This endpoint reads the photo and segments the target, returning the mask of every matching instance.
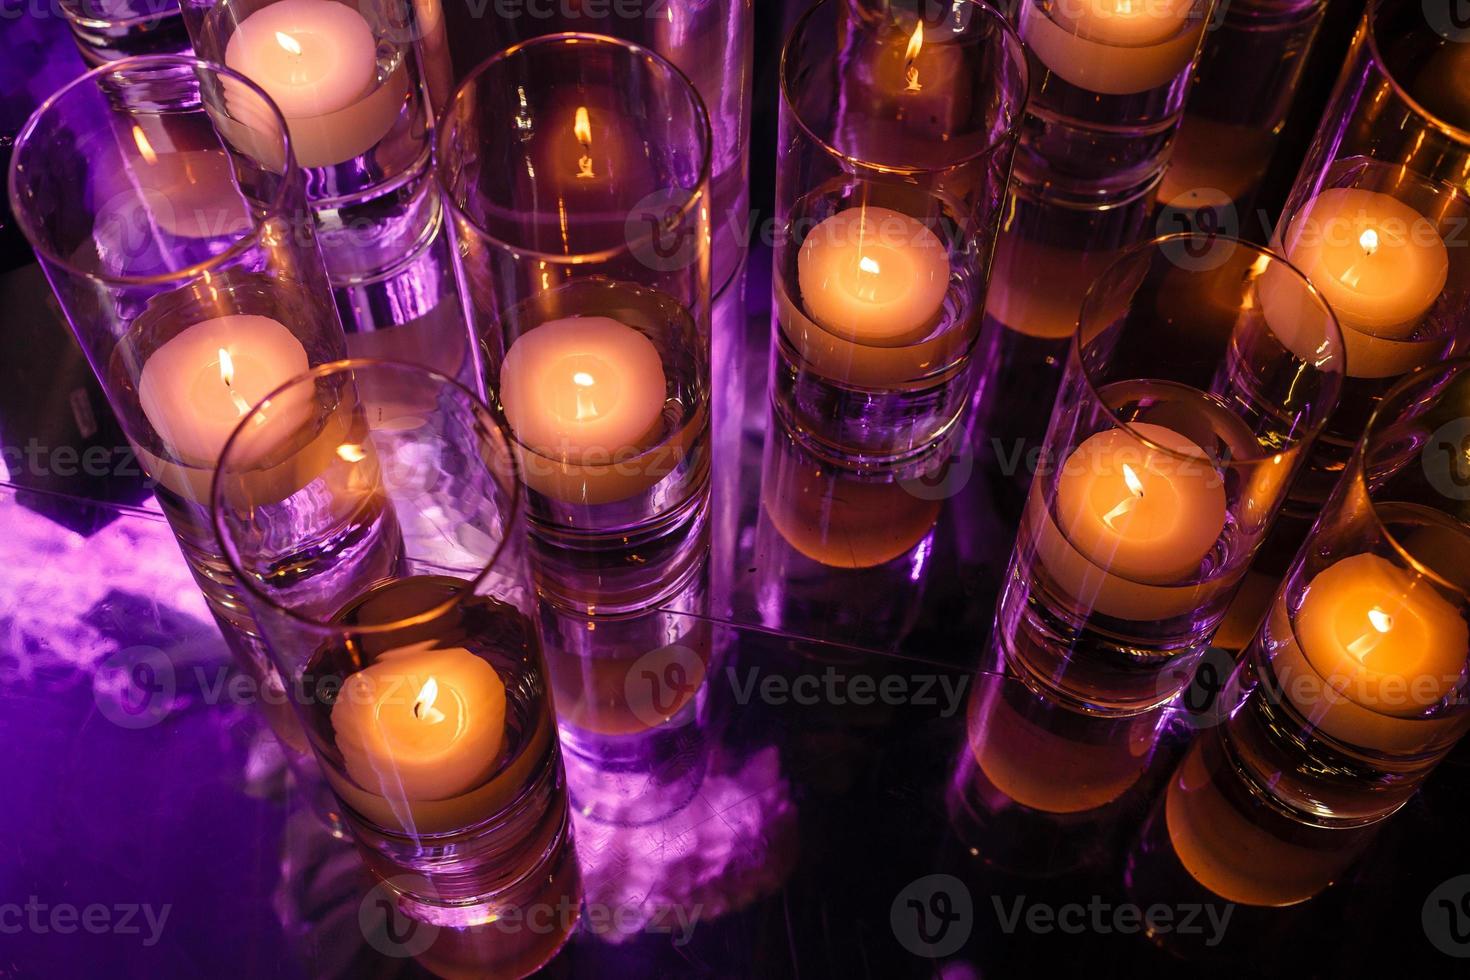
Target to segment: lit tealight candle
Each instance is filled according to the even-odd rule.
[[[354,158],[379,141],[391,127],[407,90],[401,66],[385,84],[378,86],[378,42],[368,21],[353,7],[331,0],[277,0],[242,20],[226,45],[225,64],[258,84],[272,98],[287,121],[299,164],[306,167],[330,166]]]
[[[1193,56],[1204,28],[1204,18],[1193,17],[1197,0],[1070,0],[1054,3],[1022,0],[1019,34],[1050,72],[1081,88],[1103,94],[1120,95],[1141,92],[1169,83],[1186,68]]]
[[[805,238],[798,256],[798,284],[807,313],[821,327],[847,341],[878,347],[899,347],[920,340],[934,328],[948,290],[951,270],[945,246],[929,228],[912,217],[887,208],[870,206],[847,209],[823,221]]]
[[[1134,423],[1133,430],[1159,448],[1147,446],[1124,429],[1110,429],[1087,438],[1065,463],[1057,485],[1056,517],[1070,543],[1092,562],[1118,575],[1149,584],[1170,584],[1189,578],[1218,541],[1226,521],[1226,499],[1222,479],[1199,446],[1177,432],[1156,424]]]
[[[1375,712],[1400,717],[1418,715],[1456,689],[1470,654],[1470,630],[1460,612],[1428,583],[1379,556],[1365,553],[1346,558],[1319,573],[1309,584],[1295,618],[1295,634],[1308,663],[1335,692]]]
[[[648,447],[661,431],[667,385],[659,352],[646,335],[613,318],[598,316],[577,316],[546,322],[519,336],[507,351],[501,370],[500,395],[507,421],[520,442],[541,455],[562,461],[607,463]]]
[[[1359,189],[1335,188],[1316,196],[1292,223],[1286,236],[1285,255],[1317,288],[1336,314],[1344,334],[1347,372],[1354,377],[1391,377],[1408,371],[1433,358],[1440,348],[1434,341],[1414,341],[1411,336],[1446,287],[1449,265],[1448,251],[1434,224],[1413,208],[1388,195]],[[1320,317],[1303,316],[1304,298],[1300,290],[1282,282],[1291,275],[1286,269],[1268,269],[1258,287],[1263,314],[1284,345],[1308,360],[1321,340]]]
[[[445,800],[462,795],[485,783],[497,767],[505,734],[506,694],[502,680],[492,665],[464,648],[434,649],[430,642],[385,652],[371,665],[347,677],[331,710],[331,722],[347,773],[364,790],[389,799],[413,802]]]
[[[189,326],[155,350],[144,363],[137,386],[143,413],[161,439],[184,464],[213,468],[231,433],[247,413],[283,383],[308,370],[308,356],[301,342],[280,322],[265,316],[242,314],[211,319]],[[265,410],[275,433],[287,433],[295,422],[304,421],[311,407],[308,394],[285,398]]]

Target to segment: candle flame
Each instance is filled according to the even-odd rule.
[[[301,55],[303,51],[302,47],[298,41],[290,35],[279,31],[275,32],[275,38],[279,46],[289,53],[296,55]]]
[[[1115,522],[1130,513],[1135,507],[1144,494],[1142,483],[1132,468],[1126,462],[1122,467],[1123,478],[1130,492],[1130,496],[1126,497],[1113,508],[1103,515],[1102,520],[1105,525],[1116,530]]]
[[[244,417],[250,410],[251,406],[233,387],[235,372],[233,361],[228,351],[224,348],[218,348],[219,362],[219,372],[221,380],[226,387],[234,407],[240,417]],[[255,423],[258,427],[266,422],[263,414],[256,417]],[[262,409],[267,404],[263,402]]]
[[[596,381],[590,373],[583,371],[574,372],[572,380],[578,387],[592,387]]]
[[[1368,610],[1367,616],[1374,629],[1381,633],[1387,634],[1393,627],[1393,616],[1378,606],[1374,606]]]
[[[1379,237],[1376,231],[1370,228],[1363,231],[1359,238],[1359,242],[1366,255],[1372,256],[1377,250],[1379,246]]]
[[[146,135],[136,123],[132,128],[134,142],[145,161],[150,165],[155,165],[158,161],[157,155]]]
[[[595,177],[590,151],[592,137],[590,117],[586,106],[578,106],[575,113],[573,129],[574,136],[581,145],[583,151],[578,162],[578,179]]]
[[[867,256],[864,256],[859,259],[859,267],[861,271],[873,275],[878,275],[881,271],[881,266],[877,261]]]
[[[361,445],[355,444],[341,444],[336,451],[337,455],[346,462],[353,463],[360,462],[366,458],[367,454]]]
[[[413,714],[415,718],[431,723],[437,723],[443,721],[445,717],[442,712],[434,708],[438,693],[437,681],[431,676],[421,688],[418,694],[413,707]]]
[[[1141,481],[1135,472],[1127,463],[1122,464],[1122,472],[1125,483],[1133,494],[1140,499],[1144,494],[1144,488]]]
[[[923,23],[917,23],[915,29],[908,42],[905,53],[905,67],[906,87],[908,91],[919,92],[922,87],[918,79],[918,71],[915,61],[923,47]]]

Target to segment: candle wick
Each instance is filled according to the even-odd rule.
[[[1101,517],[1103,521],[1110,529],[1117,530],[1115,522],[1128,514],[1135,508],[1140,497],[1136,496],[1129,496]]]

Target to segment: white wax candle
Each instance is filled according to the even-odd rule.
[[[309,369],[307,353],[300,341],[279,321],[260,315],[237,314],[194,323],[160,346],[144,363],[137,386],[143,413],[163,442],[184,463],[201,467],[214,467],[226,442],[243,417],[273,390]],[[305,422],[311,406],[309,392],[293,392],[263,409],[275,434],[286,434],[297,422]]]
[[[647,447],[659,435],[668,387],[658,350],[646,335],[612,318],[599,316],[576,316],[546,322],[518,336],[507,352],[500,372],[500,397],[507,421],[521,443],[544,456],[570,462],[606,463]]]
[[[807,314],[821,327],[847,341],[879,347],[900,347],[920,340],[933,329],[949,286],[951,269],[946,249],[937,236],[918,220],[888,208],[870,206],[847,209],[821,222],[803,241],[798,257],[798,283]]]
[[[1391,377],[1406,372],[1434,357],[1441,347],[1434,341],[1414,341],[1411,336],[1446,287],[1449,265],[1448,252],[1434,224],[1410,206],[1386,194],[1358,189],[1338,188],[1325,191],[1310,202],[1292,222],[1285,237],[1285,256],[1313,283],[1336,314],[1345,339],[1347,372],[1354,377]],[[1308,360],[1321,342],[1321,318],[1302,315],[1304,299],[1300,290],[1284,282],[1290,272],[1276,267],[1263,275],[1259,289],[1262,312],[1275,333],[1292,352]]]
[[[249,78],[265,90],[286,118],[299,163],[306,168],[338,164],[367,151],[389,131],[408,89],[401,65],[384,84],[378,85],[378,42],[369,23],[356,9],[334,0],[279,0],[251,14],[237,26],[226,46],[225,64]]]
[[[346,771],[361,788],[390,800],[413,802],[445,800],[464,794],[483,784],[497,767],[505,732],[506,692],[498,673],[488,662],[463,648],[435,649],[427,642],[383,653],[373,664],[347,677],[331,710],[331,721]]]
[[[1090,436],[1069,456],[1057,481],[1056,518],[1068,541],[1090,561],[1118,576],[1149,584],[1167,584],[1189,579],[1218,541],[1226,521],[1226,500],[1222,478],[1199,446],[1177,432],[1160,425],[1135,422],[1132,430],[1155,445],[1149,446],[1124,429],[1110,429]]]
[[[1320,573],[1309,583],[1295,618],[1295,634],[1307,659],[1319,675],[1335,690],[1356,703],[1380,713],[1397,716],[1413,716],[1444,699],[1456,687],[1470,657],[1470,629],[1457,609],[1425,581],[1379,556],[1365,553],[1345,558]]]
[[[1038,0],[1022,0],[1019,34],[1039,60],[1053,73],[1082,89],[1108,95],[1133,94],[1166,85],[1178,77],[1192,61],[1205,25],[1202,17],[1192,17],[1197,0],[1069,0],[1047,4]]]

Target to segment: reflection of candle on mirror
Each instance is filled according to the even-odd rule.
[[[1423,579],[1378,556],[1364,553],[1338,561],[1311,580],[1295,617],[1295,633],[1308,663],[1334,690],[1358,704],[1385,715],[1413,716],[1444,699],[1458,684],[1470,653],[1470,630],[1458,610]]]
[[[1115,428],[1089,436],[1066,461],[1057,484],[1056,519],[1070,543],[1093,563],[1122,577],[1149,584],[1166,584],[1188,579],[1217,543],[1226,521],[1226,498],[1220,473],[1207,461],[1204,451],[1189,439],[1166,427],[1147,423],[1133,423],[1133,432]],[[1147,447],[1139,437],[1154,444]]]
[[[1019,33],[1040,61],[1053,73],[1080,88],[1104,94],[1133,94],[1168,84],[1182,72],[1191,61],[1204,28],[1204,17],[1194,17],[1196,0],[1076,0],[1065,3],[1044,3],[1040,0],[1022,0]]]
[[[520,442],[540,455],[571,462],[607,463],[648,447],[661,431],[667,384],[659,352],[647,336],[617,320],[599,316],[576,316],[546,322],[517,337],[507,352],[500,373],[500,396],[508,423]]]
[[[272,98],[287,121],[299,163],[307,167],[329,166],[351,159],[376,143],[391,127],[405,93],[401,67],[394,72],[395,84],[378,86],[378,43],[370,24],[356,9],[334,0],[277,0],[242,20],[226,45],[225,64],[258,84]]]
[[[226,441],[243,417],[268,394],[308,368],[308,356],[300,341],[278,321],[260,315],[235,314],[193,324],[160,346],[144,363],[138,383],[139,400],[145,416],[164,443],[186,464],[213,467]],[[269,406],[257,420],[269,419],[275,432],[284,434],[306,419],[310,409],[310,393],[293,392]]]
[[[347,677],[331,710],[331,721],[347,773],[364,789],[385,797],[419,801],[444,800],[464,794],[485,782],[497,767],[505,732],[506,692],[499,675],[489,663],[464,648],[433,649],[429,642],[382,653],[373,664]]]
[[[1285,256],[1315,285],[1338,318],[1346,345],[1347,373],[1357,377],[1388,377],[1404,373],[1433,357],[1440,347],[1433,341],[1411,342],[1413,333],[1445,288],[1448,276],[1448,252],[1434,224],[1411,207],[1384,193],[1336,187],[1316,196],[1293,221],[1286,236]],[[1263,314],[1282,342],[1298,356],[1308,355],[1320,340],[1321,318],[1301,315],[1306,300],[1301,289],[1286,283],[1288,269],[1267,270],[1258,287]]]
[[[919,341],[933,329],[948,291],[951,269],[945,246],[929,228],[912,217],[887,208],[866,206],[847,209],[819,223],[803,242],[798,257],[798,282],[805,310],[817,324],[847,341],[879,347],[899,347]]]

